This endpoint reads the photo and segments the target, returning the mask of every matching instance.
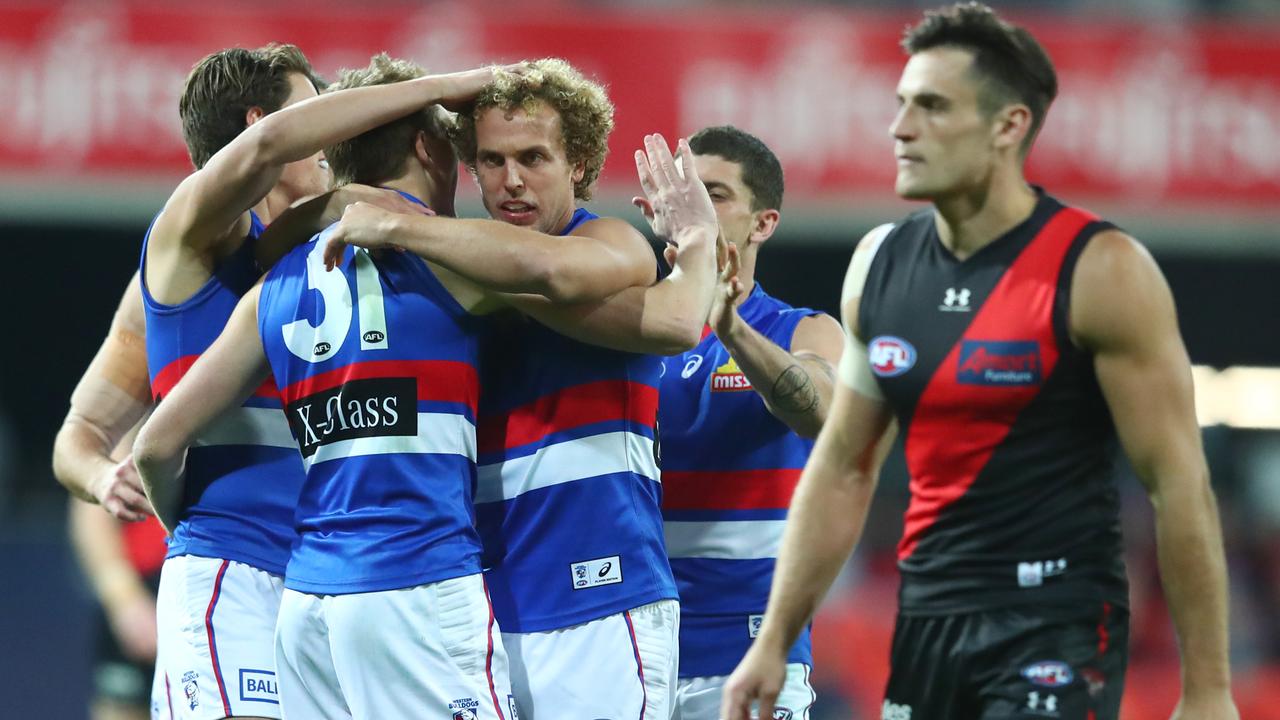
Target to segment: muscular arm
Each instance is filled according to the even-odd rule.
[[[134,459],[148,497],[165,527],[171,531],[176,521],[176,502],[181,493],[181,476],[187,448],[210,422],[229,409],[238,406],[269,376],[270,372],[257,328],[257,304],[261,287],[260,281],[238,304],[222,333],[157,407],[152,416],[143,426],[134,445]]]
[[[135,273],[122,296],[107,336],[72,394],[71,407],[55,440],[53,456],[53,471],[58,480],[74,495],[84,501],[101,504],[109,513],[125,520],[140,520],[152,512],[126,459],[114,458],[110,454],[152,406],[145,346],[145,321],[138,277]]]
[[[339,227],[345,231],[354,224],[348,220],[372,223],[371,231],[384,241],[416,254],[494,292],[539,294],[561,304],[600,300],[630,287],[651,285],[655,277],[654,262],[647,243],[629,224],[615,218],[602,218],[585,223],[567,236],[554,236],[497,221],[414,216],[385,213],[367,218],[356,218],[350,211]],[[336,233],[329,247],[345,235]]]
[[[370,203],[389,211],[413,214],[432,214],[427,209],[405,199],[393,190],[352,183],[296,203],[273,220],[265,229],[254,246],[255,258],[259,268],[269,268],[292,249],[339,220],[347,206],[357,202]]]
[[[142,661],[153,661],[156,641],[154,596],[137,571],[128,560],[121,532],[120,521],[88,503],[72,497],[69,509],[69,526],[71,543],[82,570],[104,610],[120,645],[130,657]]]
[[[799,321],[794,333],[791,352],[784,350],[744,322],[734,309],[726,331],[717,335],[772,414],[802,437],[816,437],[826,418],[834,381],[834,368],[840,359],[844,338],[839,324],[828,315],[811,316]]]
[[[858,306],[869,263],[883,235],[879,227],[858,243],[842,291],[842,312],[846,343],[829,417],[823,426],[792,498],[761,633],[725,686],[720,717],[730,720],[749,720],[752,702],[759,700],[759,717],[769,717],[784,681],[786,655],[855,546],[861,534],[882,463],[895,434],[891,411],[875,388],[864,345],[858,340]]]
[[[1097,236],[1082,253],[1072,284],[1071,325],[1074,340],[1094,352],[1098,380],[1113,417],[1126,454],[1155,508],[1158,556],[1163,585],[1180,642],[1183,676],[1182,710],[1186,717],[1235,717],[1220,713],[1230,702],[1227,625],[1227,586],[1221,529],[1197,425],[1189,360],[1179,333],[1172,296],[1154,260],[1136,241],[1115,230]]]
[[[285,165],[315,155],[323,148],[455,95],[472,74],[460,73],[455,75],[431,76],[394,84],[343,90],[311,98],[260,118],[214,155],[205,166],[184,180],[173,193],[153,228],[147,251],[149,267],[148,286],[162,302],[181,302],[203,282],[208,270],[192,271],[184,260],[203,258],[226,243],[243,237],[249,226],[247,211],[261,201],[278,181]]]
[[[712,229],[703,227],[690,230],[679,239],[671,274],[653,286],[629,288],[603,301],[573,304],[556,304],[541,296],[525,295],[505,296],[508,303],[560,333],[579,341],[625,352],[667,355],[683,352],[698,345],[716,280],[715,253],[716,235]]]

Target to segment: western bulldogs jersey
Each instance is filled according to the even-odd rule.
[[[488,583],[496,617],[505,632],[535,632],[568,627],[677,595],[663,544],[655,439],[660,361],[657,357],[617,352],[576,342],[524,318],[510,317],[492,332],[484,352],[483,392],[478,440],[477,524],[484,542]],[[579,208],[562,234],[597,216]]]
[[[297,506],[298,540],[286,572],[286,588],[313,594],[344,594],[405,588],[480,572],[480,543],[473,526],[472,489],[475,477],[475,415],[479,393],[477,364],[479,320],[459,305],[420,258],[408,253],[386,252],[375,258],[364,249],[346,247],[340,266],[326,272],[322,254],[332,226],[307,244],[294,249],[271,270],[263,285],[259,306],[259,329],[307,475]]]
[[[187,455],[180,521],[169,542],[168,557],[188,555],[234,560],[278,575],[284,572],[294,537],[293,515],[303,475],[274,384],[268,381],[240,406],[225,413],[194,441]],[[261,274],[254,259],[254,245],[264,226],[253,213],[250,233],[238,249],[219,264],[212,277],[189,299],[177,305],[162,305],[151,296],[146,283],[146,246],[151,232],[144,241],[141,264],[148,362],[153,396],[157,402],[168,393],[223,330],[241,296],[251,288]]]
[[[760,628],[791,496],[813,445],[772,415],[716,335],[708,333],[694,350],[664,359],[659,412],[662,445],[665,539],[681,598],[680,677],[728,675],[742,658]],[[758,283],[737,311],[744,322],[787,351],[797,324],[816,311],[792,307],[768,295]],[[789,654],[788,661],[812,665],[810,636],[807,628]]]
[[[1118,444],[1114,425],[1095,376],[1092,355],[1071,343],[1068,326],[1071,280],[1080,254],[1093,235],[1110,226],[1083,210],[1067,207],[1038,191],[1038,203],[1029,219],[960,262],[940,242],[931,210],[913,214],[886,235],[869,267],[858,316],[860,334],[867,342],[872,369],[902,428],[911,495],[898,557],[903,577],[900,602],[903,614],[946,614],[1020,603],[1103,601],[1125,606],[1127,599],[1113,470]]]

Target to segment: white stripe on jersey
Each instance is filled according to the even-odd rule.
[[[291,433],[286,417],[280,408],[237,407],[227,411],[210,424],[200,435],[192,445],[200,447],[231,445],[250,445],[296,449],[297,445]]]
[[[748,559],[776,558],[778,553],[786,520],[745,520],[741,521],[714,521],[702,522],[668,521],[664,523],[664,531],[669,558]]]
[[[451,413],[432,413],[418,412],[417,436],[387,436],[365,437],[338,441],[320,446],[312,456],[303,458],[305,466],[309,469],[313,464],[352,457],[387,454],[447,454],[464,456],[474,461],[476,454],[475,426],[463,415]]]
[[[479,466],[475,503],[492,502],[512,499],[529,491],[602,475],[625,472],[632,472],[656,481],[660,480],[659,470],[655,461],[653,440],[637,433],[618,431],[565,441],[541,448],[531,455]]]

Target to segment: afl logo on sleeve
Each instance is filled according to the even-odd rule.
[[[868,355],[872,370],[878,377],[894,377],[904,374],[914,366],[917,356],[915,348],[906,340],[893,336],[876,336],[868,345]]]

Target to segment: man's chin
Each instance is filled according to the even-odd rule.
[[[934,197],[934,193],[929,189],[917,183],[900,182],[895,182],[895,193],[901,198],[905,200],[920,201],[929,201]]]

